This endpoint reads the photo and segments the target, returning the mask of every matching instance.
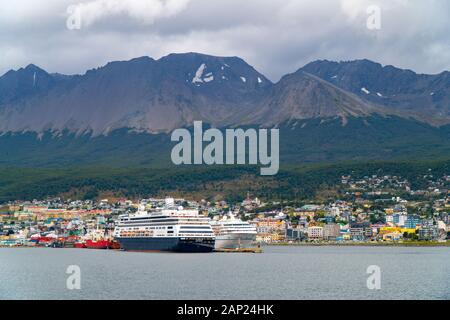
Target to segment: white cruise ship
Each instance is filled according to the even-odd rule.
[[[145,211],[145,206],[140,206],[139,210],[136,214],[119,216],[116,227],[114,231],[114,237],[120,243],[122,250],[133,251],[165,251],[188,252],[211,252],[214,248],[215,240],[215,236],[211,227],[209,218],[204,216],[199,215],[198,210],[185,209],[182,207],[175,207],[173,199],[166,199],[166,207],[150,211]]]
[[[212,227],[216,236],[215,247],[216,250],[221,249],[228,249],[249,248],[255,246],[256,242],[256,236],[257,232],[255,227],[244,221],[235,217],[232,213],[224,216],[222,219],[211,222]]]

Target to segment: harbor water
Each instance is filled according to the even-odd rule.
[[[254,299],[444,299],[450,299],[450,248],[441,247],[320,247],[264,247],[263,254],[231,253],[183,254],[173,253],[138,253],[107,250],[31,248],[0,248],[0,299],[237,299],[241,300]],[[370,290],[366,282],[370,276],[367,272],[368,266],[378,266],[380,271],[380,289]],[[79,267],[79,279],[80,289],[69,289],[67,283],[69,266]]]

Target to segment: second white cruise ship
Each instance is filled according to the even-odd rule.
[[[175,207],[173,199],[166,199],[166,207],[152,211],[145,211],[145,206],[140,206],[139,210],[136,214],[119,216],[114,233],[115,239],[119,242],[122,249],[128,251],[165,251],[188,252],[209,252],[214,251],[215,237],[208,217],[199,215],[198,210],[191,210],[180,207]]]
[[[237,218],[233,214],[229,214],[224,216],[222,219],[213,221],[211,222],[214,232],[216,236],[215,247],[216,250],[225,249],[237,249],[254,247],[256,243],[256,237],[257,233],[256,228],[248,223]]]

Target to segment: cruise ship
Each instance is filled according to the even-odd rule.
[[[154,210],[146,211],[144,205],[140,205],[138,212],[130,215],[120,215],[114,233],[114,237],[120,243],[121,249],[128,251],[164,251],[187,252],[210,252],[214,250],[215,240],[215,236],[211,227],[209,218],[204,216],[199,215],[198,210],[186,209],[182,207],[176,207],[173,199],[166,199],[165,203],[165,207]]]
[[[255,227],[244,221],[235,217],[232,213],[224,216],[222,219],[211,222],[212,227],[216,236],[215,247],[216,250],[225,249],[237,249],[254,247],[256,243],[256,236],[257,232]]]

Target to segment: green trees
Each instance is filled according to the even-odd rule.
[[[104,193],[134,198],[172,194],[191,195],[201,198],[212,198],[219,194],[227,201],[238,202],[244,199],[248,191],[264,200],[272,200],[299,206],[306,200],[317,197],[325,201],[342,197],[340,182],[342,175],[350,174],[355,177],[376,174],[401,176],[409,180],[411,184],[420,187],[427,181],[422,177],[431,171],[435,177],[450,173],[450,160],[434,162],[365,162],[332,164],[288,165],[282,166],[278,175],[271,177],[264,177],[259,174],[259,168],[254,166],[206,166],[155,168],[140,167],[120,168],[105,167],[41,168],[0,168],[0,203],[12,200],[21,200],[40,199],[50,196],[60,195],[81,199],[91,199],[99,197]],[[380,210],[382,206],[375,205],[372,210]],[[432,214],[432,209],[430,205],[427,214]],[[415,213],[415,209],[409,207],[410,213]]]

